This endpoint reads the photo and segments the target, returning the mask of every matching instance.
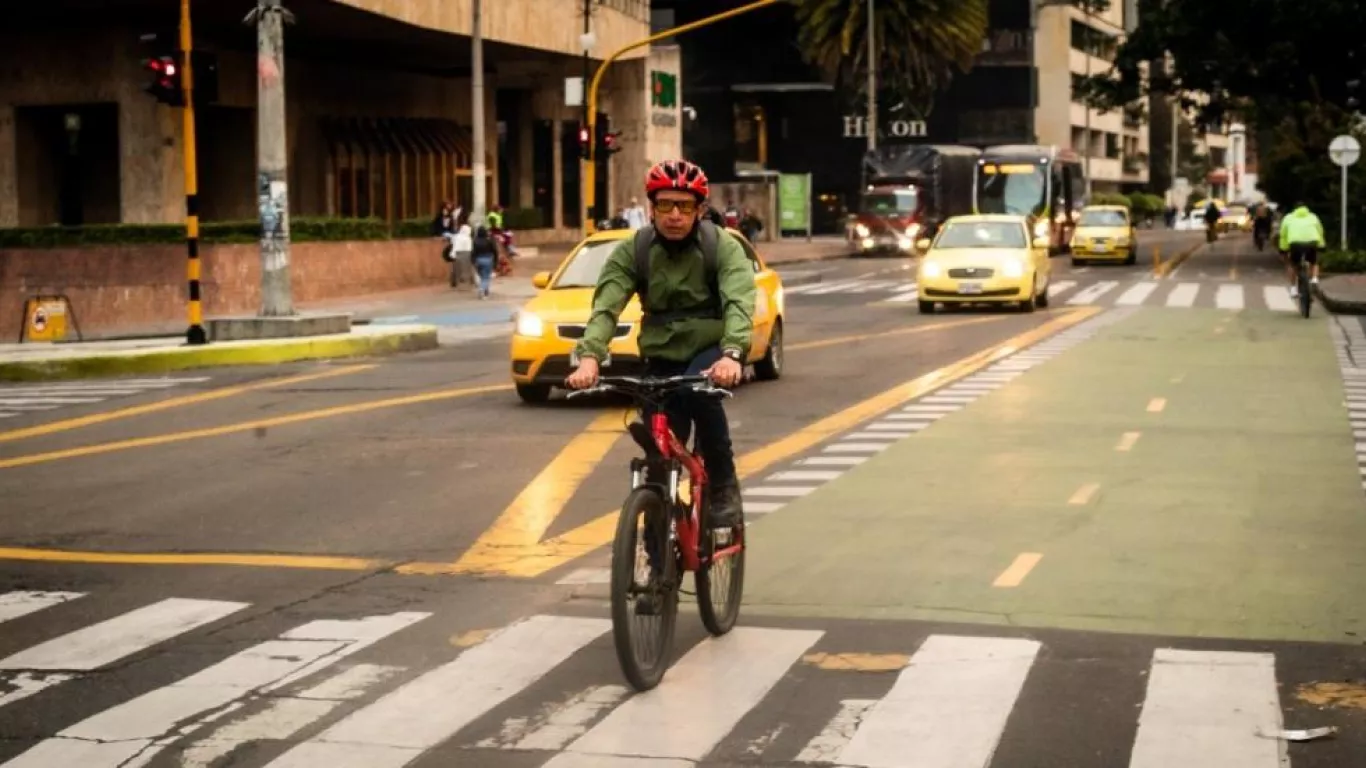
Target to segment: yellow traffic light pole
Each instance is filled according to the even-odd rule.
[[[786,0],[758,0],[753,3],[667,30],[637,41],[615,51],[603,61],[594,74],[587,96],[588,157],[582,164],[584,223],[583,227],[585,236],[595,231],[597,225],[591,214],[595,206],[595,169],[597,142],[596,122],[597,114],[597,96],[599,87],[608,67],[623,55],[640,47],[761,8],[773,5]]]
[[[187,265],[188,291],[189,296],[187,342],[191,345],[205,344],[208,340],[203,324],[201,288],[201,262],[199,254],[199,224],[197,190],[197,167],[192,52],[192,36],[190,14],[190,0],[181,0],[180,17],[180,40],[183,93],[183,150],[188,260]]]

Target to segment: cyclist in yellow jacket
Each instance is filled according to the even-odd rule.
[[[1279,235],[1279,250],[1284,254],[1288,254],[1287,269],[1290,296],[1294,299],[1298,298],[1297,277],[1297,268],[1302,259],[1311,265],[1311,284],[1317,284],[1319,278],[1318,251],[1326,247],[1323,227],[1320,219],[1302,203],[1297,203],[1293,210],[1282,218]]]

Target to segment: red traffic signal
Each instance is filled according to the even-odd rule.
[[[580,146],[580,154],[582,159],[591,159],[591,150],[589,129],[585,126],[581,125],[578,133],[578,137]]]
[[[622,150],[621,141],[621,131],[606,133],[603,139],[603,152],[607,155],[613,154]]]
[[[181,70],[177,57],[169,55],[162,55],[143,60],[143,68],[153,79],[144,87],[144,91],[154,96],[158,102],[173,106],[183,106],[184,100]]]

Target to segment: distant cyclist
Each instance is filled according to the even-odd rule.
[[[1263,247],[1263,243],[1269,242],[1272,231],[1273,219],[1270,208],[1266,202],[1259,202],[1253,213],[1253,227],[1254,239],[1259,250]]]
[[[621,314],[633,294],[638,294],[644,314],[638,342],[648,376],[705,375],[720,387],[733,387],[741,381],[746,354],[751,344],[756,293],[753,269],[738,239],[706,220],[709,183],[701,168],[684,160],[668,160],[653,166],[646,175],[646,192],[650,203],[653,224],[636,232],[642,241],[645,274],[639,274],[635,238],[624,239],[610,254],[598,278],[589,322],[574,352],[579,364],[566,380],[566,387],[582,390],[595,384]],[[709,475],[712,527],[729,528],[741,522],[742,504],[726,413],[719,399],[681,394],[669,411],[671,428],[686,445],[693,421],[697,424],[697,446]],[[706,244],[714,247],[714,265],[709,265]]]
[[[1307,261],[1311,266],[1311,284],[1317,284],[1319,276],[1318,251],[1326,247],[1323,227],[1319,218],[1306,207],[1303,202],[1298,202],[1293,210],[1282,218],[1279,235],[1279,251],[1288,255],[1287,264],[1287,273],[1289,281],[1289,290],[1291,298],[1298,298],[1297,268],[1301,261]]]

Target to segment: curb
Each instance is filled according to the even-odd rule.
[[[278,364],[291,362],[391,354],[439,348],[437,330],[434,326],[412,326],[390,333],[356,334],[267,342],[230,342],[193,348],[187,347],[146,351],[92,353],[86,356],[58,359],[0,362],[0,381],[38,381],[138,374],[153,374],[207,367]]]
[[[1322,281],[1315,288],[1314,292],[1326,310],[1336,314],[1348,314],[1359,315],[1366,314],[1366,301],[1361,301],[1333,298],[1324,292]]]

